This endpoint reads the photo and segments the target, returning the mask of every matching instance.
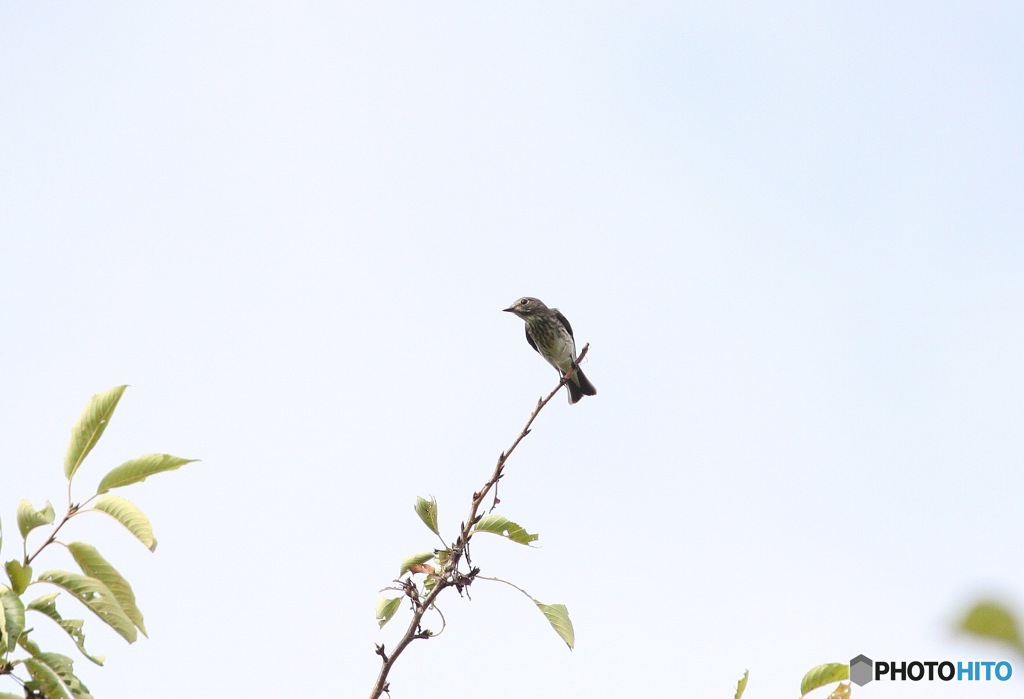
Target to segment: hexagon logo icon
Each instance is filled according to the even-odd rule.
[[[851,681],[859,686],[863,686],[873,680],[873,661],[865,655],[861,654],[852,659],[849,666],[849,676]]]

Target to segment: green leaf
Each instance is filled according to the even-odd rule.
[[[517,524],[500,515],[491,514],[481,517],[475,526],[473,531],[494,533],[507,538],[514,542],[528,545],[539,538],[539,534],[530,534],[523,528]]]
[[[134,459],[130,460],[116,467],[104,476],[97,489],[97,494],[103,494],[114,488],[122,487],[143,481],[148,477],[159,473],[177,469],[186,464],[197,461],[196,459],[186,459],[166,454],[147,454]]]
[[[735,695],[733,699],[741,699],[742,695],[744,692],[748,683],[749,671],[745,671],[743,677],[738,681]]]
[[[450,560],[453,552],[450,548],[445,548],[434,551],[438,564],[438,568],[443,570]]]
[[[21,599],[12,589],[5,586],[0,586],[0,649],[4,654],[9,653],[15,649],[18,640],[25,628],[25,610]]]
[[[35,510],[30,501],[22,498],[17,507],[16,516],[19,529],[23,539],[27,537],[28,533],[37,527],[52,524],[55,518],[54,509],[49,501],[46,502],[46,506],[40,510]]]
[[[51,583],[69,592],[130,643],[137,639],[136,625],[126,614],[109,588],[99,580],[86,576],[59,570],[50,570],[39,575],[39,581]]]
[[[566,643],[571,651],[574,647],[574,631],[566,606],[561,604],[549,605],[534,600],[535,604],[542,612],[548,620],[554,630],[562,639]]]
[[[849,699],[851,692],[851,684],[848,682],[844,683],[840,682],[827,699]]]
[[[13,694],[5,692],[0,692],[0,699],[24,699],[25,695],[24,694],[18,695]]]
[[[436,500],[433,497],[428,501],[421,497],[417,497],[415,508],[416,513],[424,524],[436,534],[439,535],[437,517],[438,519],[438,508]]]
[[[48,699],[92,699],[92,695],[81,681],[73,673],[73,660],[61,654],[46,652],[41,652],[25,660],[25,664],[37,684],[37,688],[43,691]]]
[[[1024,643],[1017,620],[1011,611],[1003,605],[989,601],[983,601],[974,605],[967,613],[960,623],[959,628],[964,631],[981,637],[1005,643],[1019,650],[1024,649]]]
[[[84,656],[96,664],[102,666],[105,659],[104,656],[96,656],[89,654],[85,648],[85,638],[82,628],[85,621],[78,619],[64,619],[56,608],[55,599],[61,593],[53,592],[38,598],[29,603],[26,609],[41,613],[53,620],[69,635]]]
[[[114,495],[105,495],[97,500],[93,506],[95,510],[102,512],[114,518],[124,526],[146,546],[152,551],[156,549],[157,542],[154,536],[150,522],[146,516],[135,504],[124,498]]]
[[[127,386],[123,385],[93,396],[75,425],[72,429],[71,438],[66,455],[64,469],[66,478],[70,481],[86,457],[101,437],[118,404]]]
[[[399,576],[403,575],[408,572],[411,566],[421,564],[431,560],[435,557],[435,553],[432,551],[412,555],[403,560],[400,571]]]
[[[376,604],[376,617],[380,628],[387,624],[397,611],[401,603],[402,597],[390,598],[380,597]]]
[[[28,634],[24,634],[19,638],[18,644],[32,655],[37,655],[42,652],[38,645],[33,640],[29,638]]]
[[[5,565],[6,571],[12,583],[14,591],[19,595],[24,592],[31,580],[32,570],[30,566],[24,566],[19,560],[10,560]]]
[[[130,585],[112,565],[102,557],[96,548],[88,544],[80,542],[68,543],[68,549],[86,576],[99,580],[112,592],[117,602],[127,616],[135,625],[143,635],[147,635],[143,621],[143,616],[136,604],[136,598]]]
[[[849,665],[841,663],[827,663],[815,667],[806,673],[801,682],[800,689],[801,697],[812,691],[823,686],[849,678]]]

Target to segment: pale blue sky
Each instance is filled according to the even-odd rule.
[[[537,551],[481,540],[472,553],[486,574],[512,579],[543,601],[568,605],[578,642],[571,654],[524,598],[504,586],[474,585],[472,602],[448,598],[444,636],[412,647],[392,674],[392,697],[446,697],[454,683],[485,697],[732,696],[733,683],[749,668],[749,697],[793,696],[810,666],[863,653],[882,659],[994,659],[997,650],[952,636],[951,621],[974,596],[993,593],[1024,611],[1024,566],[1020,562],[1024,389],[1024,13],[1016,3],[519,3],[499,7],[474,3],[14,3],[0,6],[0,330],[6,358],[0,409],[5,559],[12,557],[17,499],[60,501],[67,431],[92,393],[131,383],[110,430],[81,473],[83,493],[109,466],[148,450],[204,460],[123,493],[150,514],[161,545],[154,556],[105,521],[81,530],[132,581],[152,637],[131,647],[88,618],[90,650],[108,655],[107,668],[76,666],[96,696],[367,696],[379,666],[373,644],[394,645],[402,621],[378,632],[372,605],[405,556],[435,545],[411,509],[417,495],[438,497],[446,537],[555,374],[525,344],[520,321],[499,311],[520,295],[538,296],[570,317],[600,395],[571,407],[556,398],[509,464],[500,512],[542,535]],[[873,697],[966,696],[962,685],[865,687]],[[970,686],[969,697],[1018,695],[1024,660],[1010,684]]]

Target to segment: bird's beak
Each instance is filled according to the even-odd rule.
[[[505,312],[515,312],[515,308],[513,307],[515,306],[504,309],[502,309],[504,313]]]

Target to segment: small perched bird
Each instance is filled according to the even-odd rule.
[[[503,311],[512,313],[524,320],[526,336],[529,344],[550,364],[563,376],[572,368],[576,358],[576,352],[572,328],[569,322],[557,308],[549,308],[537,298],[525,297],[519,299]],[[571,378],[566,381],[569,392],[569,401],[572,405],[577,402],[585,395],[596,395],[596,389],[577,366]]]

